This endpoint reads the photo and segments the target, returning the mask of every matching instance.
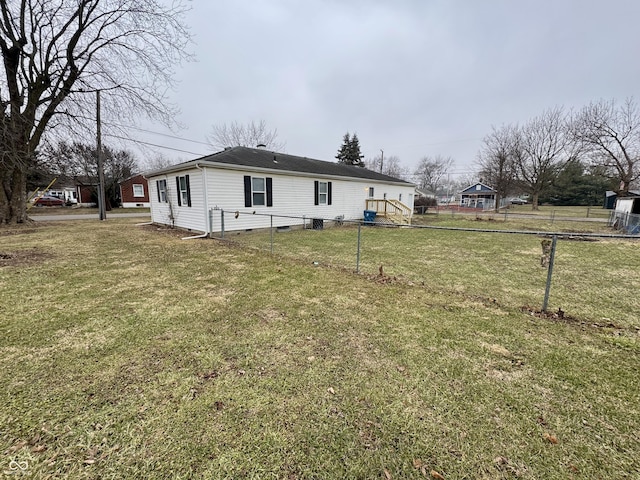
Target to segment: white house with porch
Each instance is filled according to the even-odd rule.
[[[224,231],[240,231],[264,228],[302,225],[300,218],[358,220],[363,218],[365,210],[373,210],[382,221],[403,224],[411,223],[415,188],[414,184],[360,167],[274,152],[261,148],[233,147],[214,154],[144,174],[148,181],[152,222],[207,234],[222,231],[224,221]]]

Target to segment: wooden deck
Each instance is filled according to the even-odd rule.
[[[376,219],[380,218],[382,220],[378,223],[392,223],[398,225],[410,225],[413,212],[408,206],[397,200],[381,199],[366,199],[366,210],[376,211]]]

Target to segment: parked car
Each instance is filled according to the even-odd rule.
[[[45,195],[37,199],[34,203],[34,205],[39,206],[61,206],[65,205],[65,201],[57,197],[49,196]]]
[[[510,198],[510,203],[516,205],[523,205],[527,204],[527,201],[525,199],[519,198],[512,198],[511,200]]]

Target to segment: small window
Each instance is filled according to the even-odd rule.
[[[265,206],[269,207],[273,206],[272,189],[272,177],[258,177],[244,176],[244,185],[245,207],[260,206]]]
[[[328,182],[314,181],[314,205],[332,205],[332,182]]]
[[[133,196],[136,197],[144,197],[144,186],[141,184],[133,184]]]
[[[476,185],[475,189],[478,191],[481,190],[481,185]]]
[[[157,190],[158,198],[158,202],[163,203],[167,203],[167,184],[166,179],[162,179],[164,180],[160,180],[156,181]]]
[[[402,193],[400,193],[399,196],[399,201],[402,202]]]
[[[186,206],[191,207],[190,183],[189,179],[189,175],[185,175],[176,177],[176,184],[177,194],[178,206]]]
[[[265,179],[261,177],[252,177],[252,206],[264,206],[266,203],[266,198]]]
[[[374,198],[374,187],[369,187],[369,198]]]

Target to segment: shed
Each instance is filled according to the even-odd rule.
[[[636,196],[634,197],[628,197],[618,198],[612,220],[612,225],[619,230],[623,230],[628,234],[640,234],[640,196]]]
[[[415,184],[360,167],[274,152],[261,148],[233,147],[217,153],[148,173],[151,214],[153,222],[206,233],[222,231],[222,221],[226,231],[290,226],[301,223],[300,218],[362,220],[364,210],[375,210],[379,217],[409,223],[412,215]],[[223,218],[220,211],[239,213]]]

